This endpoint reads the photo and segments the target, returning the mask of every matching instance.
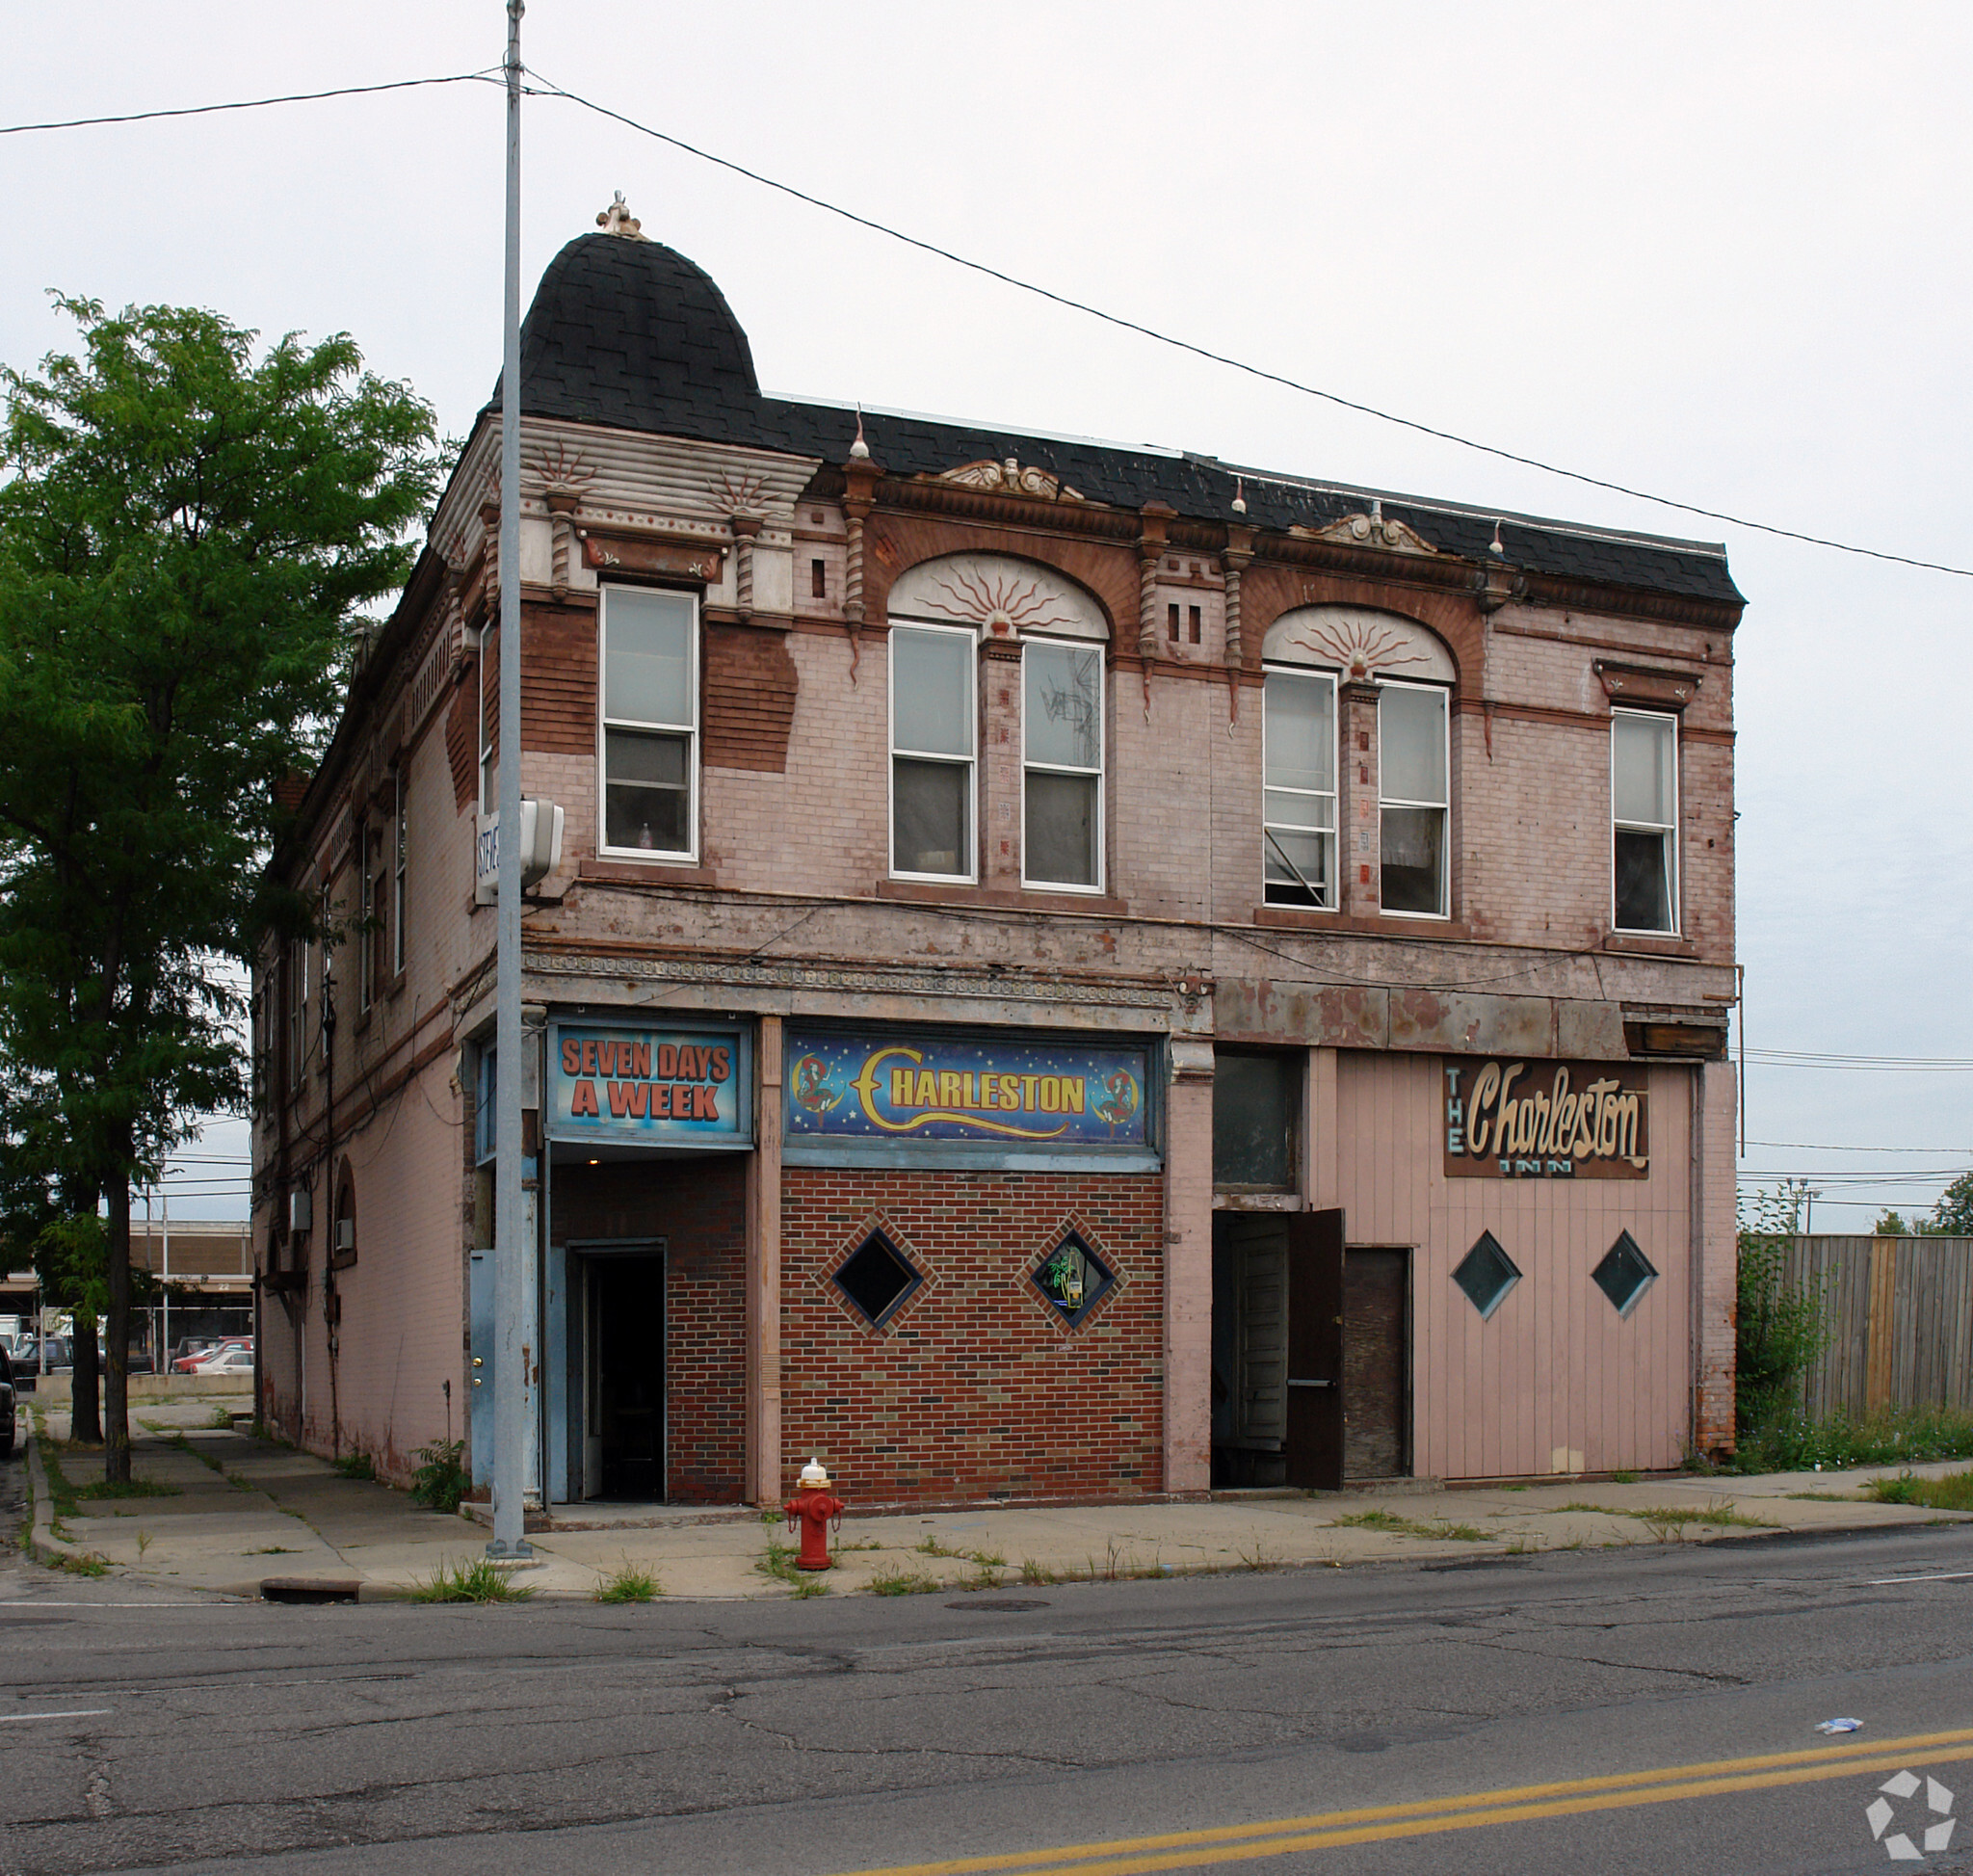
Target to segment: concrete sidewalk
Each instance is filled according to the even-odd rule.
[[[1528,1554],[1547,1550],[1967,1521],[1973,1515],[1874,1502],[1864,1492],[1871,1479],[1905,1468],[1881,1466],[1854,1471],[1735,1478],[1662,1477],[1627,1484],[1569,1480],[1522,1486],[1223,1496],[1208,1502],[885,1513],[846,1517],[825,1582],[831,1593],[991,1588],[1074,1579]],[[404,1492],[340,1475],[330,1465],[229,1426],[219,1399],[148,1404],[134,1419],[134,1473],[159,1494],[78,1502],[74,1515],[59,1514],[38,1439],[31,1453],[34,1552],[55,1566],[112,1572],[160,1587],[258,1597],[267,1578],[294,1579],[364,1599],[402,1599],[441,1571],[477,1561],[488,1535],[484,1523],[414,1508]],[[712,1514],[657,1509],[641,1521],[530,1534],[539,1558],[514,1577],[539,1595],[589,1598],[625,1567],[650,1572],[667,1596],[712,1599],[791,1596],[798,1579],[770,1549],[789,1543],[781,1519],[749,1511]],[[101,1476],[95,1452],[65,1451],[66,1414],[44,1409],[47,1445],[72,1490]],[[1965,1467],[1964,1461],[1908,1468],[1928,1477]]]

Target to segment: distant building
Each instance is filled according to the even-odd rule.
[[[539,1268],[530,1374],[545,1497],[773,1502],[814,1453],[861,1503],[1131,1494],[1416,1473],[1460,1478],[1664,1466],[1732,1441],[1734,1244],[1732,642],[1743,605],[1720,548],[1232,468],[1206,459],[761,396],[742,328],[707,276],[627,223],[562,250],[527,315],[522,363],[523,788],[566,816],[560,858],[527,902],[525,1099]],[[263,1105],[253,1139],[266,1412],[309,1448],[370,1451],[394,1477],[449,1429],[486,1476],[489,1245],[494,918],[475,867],[496,789],[497,402],[466,442],[407,593],[369,652],[277,867],[323,897],[343,938],[263,960],[256,990]]]

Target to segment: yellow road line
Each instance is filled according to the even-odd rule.
[[[1021,1876],[1146,1876],[1153,1872],[1260,1859],[1324,1848],[1773,1787],[1902,1768],[1915,1756],[1934,1763],[1973,1759],[1973,1728],[1880,1741],[1689,1764],[1210,1829],[1060,1846],[1050,1849],[865,1869],[853,1876],[973,1876],[977,1872],[1019,1872]]]

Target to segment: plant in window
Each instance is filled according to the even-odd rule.
[[[1073,1231],[1044,1256],[1032,1274],[1037,1288],[1070,1329],[1079,1326],[1115,1283],[1115,1277],[1078,1234]]]

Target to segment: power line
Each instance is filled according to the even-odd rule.
[[[1745,1051],[1746,1060],[1761,1066],[1880,1072],[1973,1072],[1973,1058],[1928,1058],[1761,1049],[1750,1047]]]
[[[1973,1157],[1973,1149],[1959,1147],[1936,1148],[1905,1146],[1893,1147],[1859,1146],[1853,1144],[1771,1142],[1754,1140],[1744,1143],[1749,1146],[1794,1150],[1845,1152],[1894,1153],[1922,1154],[1936,1157],[1949,1157],[1959,1153]]]
[[[895,241],[1092,318],[1265,382],[1499,460],[1695,516],[1845,553],[1971,579],[1972,568],[1863,546],[1756,520],[1654,493],[1486,442],[1376,407],[1223,354],[1067,296],[852,211],[655,128],[569,91],[530,67],[542,89],[528,88],[530,95],[557,96],[668,145],[683,152]]]
[[[491,75],[497,67],[467,73],[424,77],[361,86],[341,87],[324,91],[96,117],[0,125],[0,135],[112,125],[256,109],[264,107],[467,82],[496,82]]]

